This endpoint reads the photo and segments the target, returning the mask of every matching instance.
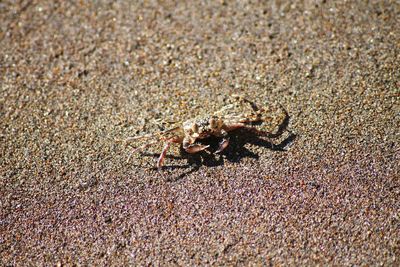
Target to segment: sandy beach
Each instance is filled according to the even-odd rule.
[[[206,265],[229,266],[400,266],[400,50],[399,3],[395,1],[237,1],[177,1],[63,1],[0,1],[0,266],[71,266],[75,265],[116,266],[191,266]],[[159,142],[133,155],[133,149],[153,140],[142,139],[126,142],[128,138],[161,131],[192,118],[210,115],[224,107],[232,94],[244,95],[266,109],[267,122],[254,127],[274,132],[282,123],[284,106],[289,115],[284,134],[276,138],[264,138],[244,130],[230,132],[230,144],[222,154],[213,154],[220,139],[212,138],[202,141],[210,145],[210,150],[190,155],[174,144],[168,152],[162,170],[155,167],[164,143]]]

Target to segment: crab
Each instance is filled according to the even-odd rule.
[[[271,138],[275,138],[281,135],[285,128],[280,126],[277,132],[273,133],[257,129],[253,124],[262,123],[264,120],[262,116],[266,108],[260,108],[253,102],[239,95],[232,95],[233,98],[241,103],[245,103],[250,104],[252,111],[249,113],[233,114],[222,114],[233,106],[229,105],[211,115],[196,118],[185,121],[179,126],[153,134],[149,134],[132,137],[126,140],[127,141],[142,139],[151,139],[153,140],[133,150],[131,154],[135,153],[161,141],[165,143],[157,162],[157,166],[159,170],[162,166],[168,150],[173,143],[181,144],[183,149],[188,153],[193,154],[207,149],[210,145],[206,145],[196,142],[196,141],[213,136],[221,139],[219,146],[215,153],[218,154],[224,151],[229,146],[229,132],[241,128],[252,132],[259,136]],[[285,120],[289,118],[288,112],[281,106],[285,114]]]

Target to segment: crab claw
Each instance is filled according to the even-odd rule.
[[[196,153],[205,149],[209,147],[209,145],[205,145],[195,144],[196,145],[191,145],[187,147],[184,147],[185,151],[189,153]]]
[[[219,148],[218,149],[215,153],[217,153],[217,154],[223,151],[229,144],[229,140],[228,138],[224,138],[219,144]]]

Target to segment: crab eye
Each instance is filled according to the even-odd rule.
[[[217,128],[217,120],[216,122],[215,118],[210,118],[209,122],[210,126],[212,129]]]
[[[192,133],[197,133],[199,129],[197,124],[193,124],[191,130],[194,132]]]

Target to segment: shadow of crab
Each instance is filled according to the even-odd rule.
[[[230,144],[222,153],[218,154],[214,153],[218,150],[220,141],[218,138],[212,137],[201,140],[199,143],[211,146],[205,151],[194,154],[189,154],[183,150],[183,148],[180,149],[181,156],[187,159],[189,165],[202,166],[202,165],[210,167],[224,165],[225,160],[234,163],[240,162],[244,158],[259,159],[259,155],[253,152],[246,147],[247,144],[251,144],[256,146],[263,147],[270,150],[283,152],[293,142],[297,135],[291,133],[283,140],[278,145],[268,140],[263,139],[255,134],[241,129],[239,129],[231,133],[230,138]]]
[[[246,148],[247,144],[263,147],[270,150],[280,152],[286,151],[288,146],[290,146],[297,136],[289,131],[287,137],[277,144],[275,144],[271,141],[263,138],[251,132],[241,129],[233,131],[230,135],[230,144],[222,153],[218,154],[214,153],[218,150],[220,139],[215,137],[210,137],[199,141],[200,144],[210,145],[206,150],[191,154],[188,153],[180,146],[180,156],[166,155],[166,158],[178,160],[184,159],[188,160],[186,165],[170,165],[162,166],[163,170],[187,169],[189,170],[175,178],[167,179],[170,181],[176,181],[191,173],[196,172],[201,166],[214,167],[224,165],[226,160],[233,163],[239,162],[244,158],[259,159],[259,155]],[[157,157],[160,155],[156,153],[143,153],[143,155]]]

